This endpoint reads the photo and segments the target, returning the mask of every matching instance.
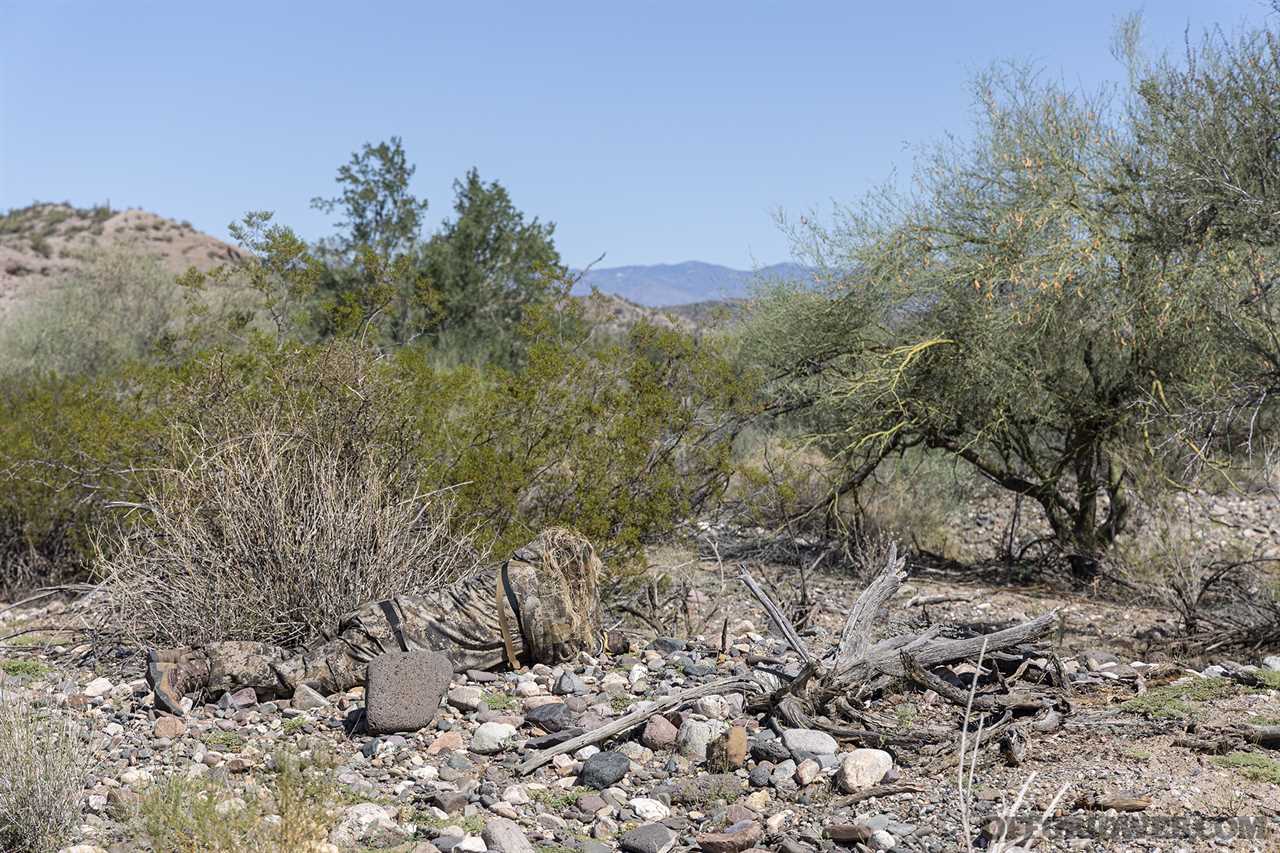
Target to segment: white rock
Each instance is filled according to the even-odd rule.
[[[120,777],[120,782],[127,787],[141,789],[149,787],[154,781],[152,774],[146,770],[141,768],[136,768],[125,771]]]
[[[89,682],[84,688],[83,693],[90,698],[98,698],[107,695],[112,689],[113,685],[111,681],[104,677],[100,677]]]
[[[476,711],[486,707],[483,698],[483,692],[480,688],[471,686],[461,686],[450,689],[448,693],[448,700],[449,704],[464,711]]]
[[[670,809],[659,801],[651,798],[637,797],[629,801],[630,806],[641,819],[647,822],[657,822],[665,819],[670,816]]]
[[[856,749],[844,756],[836,774],[836,783],[840,790],[846,793],[850,793],[879,784],[893,767],[892,757],[885,751],[874,749]]]
[[[683,722],[678,731],[676,741],[676,750],[682,756],[694,762],[705,762],[709,745],[725,728],[724,723],[698,720],[688,718]]]
[[[696,712],[710,718],[720,720],[726,719],[729,715],[729,704],[725,697],[720,695],[710,695],[699,698],[695,704]]]
[[[516,728],[508,723],[490,722],[482,723],[473,734],[470,748],[474,752],[481,754],[494,754],[502,751],[516,734]]]
[[[405,836],[404,832],[392,818],[395,809],[367,802],[348,807],[340,820],[330,833],[329,842],[340,847],[353,847],[361,845],[365,840],[373,840],[380,836]]]
[[[873,833],[868,841],[868,845],[872,850],[879,851],[888,851],[893,849],[896,845],[896,839],[892,834],[885,830],[878,830]]]
[[[486,842],[481,837],[467,835],[453,850],[465,851],[465,853],[485,853],[488,849]]]
[[[504,790],[501,796],[503,801],[513,805],[525,805],[532,801],[527,788],[522,785],[511,785]]]

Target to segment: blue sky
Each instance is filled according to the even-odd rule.
[[[1070,3],[1008,2],[593,2],[175,2],[0,0],[0,209],[40,199],[143,207],[224,236],[227,223],[249,209],[268,209],[309,238],[330,233],[329,218],[308,208],[311,196],[331,193],[334,170],[363,142],[399,134],[418,169],[414,189],[429,200],[432,225],[450,213],[452,180],[472,166],[507,185],[519,208],[557,223],[557,241],[567,262],[580,265],[605,252],[604,266],[697,259],[743,268],[785,260],[790,249],[771,219],[775,210],[802,212],[853,199],[911,164],[910,146],[969,125],[968,77],[996,59],[1032,60],[1065,81],[1090,87],[1120,74],[1108,51],[1114,21],[1139,5],[1085,0]],[[1185,29],[1265,21],[1269,8],[1260,0],[1162,0],[1143,7],[1148,48],[1178,50]]]

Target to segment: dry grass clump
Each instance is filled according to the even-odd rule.
[[[6,698],[0,701],[0,849],[17,853],[45,853],[59,849],[70,837],[80,818],[79,802],[89,761],[87,746],[74,725],[67,719],[46,708],[38,708],[18,699]]]
[[[123,524],[98,544],[98,565],[120,623],[139,640],[175,645],[193,645],[225,639],[247,639],[294,647],[334,629],[341,617],[365,602],[440,585],[477,564],[482,557],[468,535],[456,533],[451,524],[452,501],[446,493],[421,494],[411,473],[386,460],[384,449],[375,443],[334,441],[298,433],[261,430],[219,439],[196,430],[179,457],[192,460],[184,467],[157,471],[130,524]]]

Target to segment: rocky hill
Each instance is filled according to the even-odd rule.
[[[803,279],[812,276],[811,271],[798,264],[782,263],[747,271],[696,261],[688,261],[684,263],[629,266],[593,269],[585,273],[580,284],[581,292],[586,293],[593,287],[602,292],[620,296],[633,303],[650,307],[682,306],[687,304],[739,300],[749,296],[756,285],[770,281]]]
[[[113,244],[124,244],[135,248],[139,253],[157,256],[176,274],[192,266],[205,271],[220,263],[238,258],[240,251],[225,242],[195,229],[188,222],[179,222],[139,209],[116,211],[104,206],[84,209],[65,203],[38,203],[0,215],[0,313],[4,312],[24,289],[48,284],[83,265],[87,251]]]

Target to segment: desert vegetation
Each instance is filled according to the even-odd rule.
[[[15,627],[0,670],[0,846],[54,851],[75,836],[84,807],[98,832],[163,850],[315,850],[472,836],[505,853],[531,853],[480,818],[563,811],[537,822],[550,850],[613,839],[633,853],[667,853],[633,835],[685,808],[707,853],[736,853],[782,831],[829,809],[849,812],[826,838],[874,850],[917,829],[911,821],[854,821],[859,802],[935,793],[898,774],[957,781],[914,818],[954,812],[964,848],[977,838],[975,773],[1021,768],[1036,738],[1059,759],[1123,716],[1170,763],[1195,754],[1227,778],[1274,785],[1280,661],[1280,532],[1273,527],[1280,320],[1272,309],[1280,225],[1280,42],[1272,30],[1211,31],[1170,57],[1143,54],[1136,17],[1117,28],[1121,85],[1086,93],[1023,66],[997,65],[974,81],[975,130],[923,151],[911,182],[783,225],[812,279],[767,284],[746,304],[670,317],[608,310],[570,292],[579,278],[557,251],[555,226],[520,210],[504,185],[473,168],[455,182],[452,209],[433,231],[402,139],[366,143],[336,170],[336,194],[313,199],[335,231],[309,242],[269,211],[251,210],[229,228],[237,246],[208,250],[189,228],[106,209],[37,204],[0,217],[0,245],[49,262],[50,286],[22,289],[0,317],[0,591],[49,623]],[[599,649],[502,679],[458,672],[437,728],[364,740],[336,773],[316,756],[356,735],[364,688],[291,700],[233,690],[193,705],[193,726],[159,712],[142,678],[141,649],[245,641],[297,652],[330,638],[344,616],[365,603],[433,590],[497,564],[546,528],[577,530],[603,557],[606,623],[653,641],[638,658]],[[1126,810],[1142,797],[1064,794],[1083,772],[1037,791],[1027,778],[989,846],[1005,850],[1014,817],[1031,812],[1030,845],[1052,812]],[[666,798],[611,796],[633,765],[648,766]],[[152,250],[173,240],[205,253],[179,270]],[[1121,623],[1126,659],[1086,646]],[[523,763],[492,761],[534,722]],[[1151,758],[1146,748],[1096,756],[1097,769]],[[714,775],[692,794],[677,783],[698,766]],[[95,762],[115,763],[109,786],[90,779]],[[83,707],[110,732],[68,722]],[[598,785],[601,754],[623,771]],[[125,743],[132,724],[151,746]]]

